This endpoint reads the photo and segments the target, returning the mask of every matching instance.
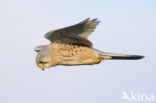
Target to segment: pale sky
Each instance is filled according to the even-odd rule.
[[[1,34],[0,43],[1,51],[0,58],[1,65],[0,80],[0,103],[124,103],[127,101],[121,101],[122,91],[130,92],[132,91],[144,93],[153,93],[156,97],[156,84],[155,80],[156,66],[156,50],[155,46],[156,42],[156,0],[80,0],[4,0],[0,0],[0,36]],[[99,50],[106,52],[130,54],[135,54],[144,55],[145,59],[134,61],[112,60],[103,62],[97,65],[75,66],[56,66],[42,71],[36,66],[35,62],[36,54],[34,51],[35,46],[51,43],[42,36],[50,30],[60,28],[78,23],[88,17],[93,18],[97,18],[101,21],[94,33],[88,38],[94,44],[93,47]]]

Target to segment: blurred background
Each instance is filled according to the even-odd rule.
[[[0,103],[74,103],[125,103],[129,101],[121,101],[123,91],[130,93],[131,91],[145,93],[151,93],[156,95],[156,84],[155,80],[156,76],[156,50],[155,46],[156,42],[156,0],[76,0],[4,0],[0,0],[0,64],[1,62],[0,71]],[[93,47],[102,51],[115,53],[134,54],[144,55],[145,59],[134,61],[128,61],[116,60],[104,61],[97,65],[75,66],[58,66],[47,69],[45,71],[41,71],[36,65],[35,60],[36,56],[36,52],[34,52],[34,48],[39,45],[47,44],[51,43],[42,36],[50,30],[73,25],[89,17],[96,18],[101,21],[97,28],[89,38],[94,43]]]

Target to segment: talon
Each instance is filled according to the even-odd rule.
[[[96,59],[93,61],[97,64],[101,62],[101,59],[97,58],[99,59]]]

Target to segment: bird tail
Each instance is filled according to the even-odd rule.
[[[144,56],[138,55],[131,55],[119,54],[107,53],[99,52],[99,58],[102,59],[107,59],[120,60],[136,60],[144,58]]]

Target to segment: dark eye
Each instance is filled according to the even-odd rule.
[[[39,63],[42,63],[42,61],[39,61]]]
[[[40,63],[44,64],[49,63],[41,60],[40,60],[39,59],[39,63]]]

